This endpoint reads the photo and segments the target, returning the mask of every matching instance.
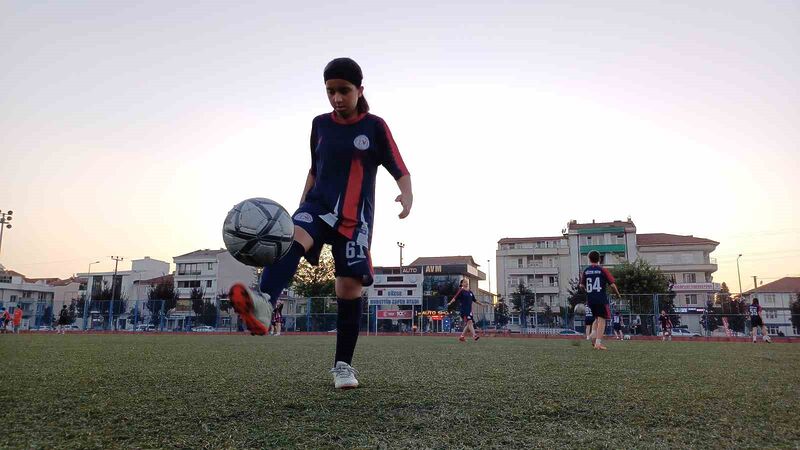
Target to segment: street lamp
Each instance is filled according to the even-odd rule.
[[[737,271],[739,287],[740,301],[742,296],[742,291],[741,278],[739,264],[739,259],[744,255],[740,254],[739,254],[736,260],[737,266]]]
[[[403,265],[403,249],[405,246],[406,245],[402,242],[398,241],[397,244],[400,250],[400,265],[401,269]]]
[[[83,322],[84,330],[88,329],[87,328],[88,307],[91,302],[90,288],[91,284],[91,265],[100,263],[100,261],[94,261],[96,262],[89,263],[87,275],[87,279],[86,292],[84,301]]]
[[[9,211],[5,212],[0,211],[0,250],[2,247],[2,242],[3,230],[6,228],[11,229],[13,224],[9,223],[13,220],[13,211]]]

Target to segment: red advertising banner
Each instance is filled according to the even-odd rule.
[[[392,319],[396,320],[401,319],[412,319],[412,311],[408,310],[377,310],[377,319]]]

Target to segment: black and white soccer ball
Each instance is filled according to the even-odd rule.
[[[233,207],[228,213],[223,225],[223,240],[228,251],[235,259],[249,266],[260,267],[271,265],[287,253],[293,242],[294,226],[291,216],[281,205],[274,201],[264,198],[252,198],[243,201]]]
[[[574,312],[575,314],[580,316],[585,315],[586,310],[586,306],[582,303],[578,303],[580,304],[576,304],[574,308]]]

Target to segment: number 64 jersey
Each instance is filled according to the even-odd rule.
[[[581,276],[580,284],[585,287],[589,304],[609,304],[606,288],[609,284],[614,284],[615,280],[611,273],[604,267],[598,265],[592,264],[584,270]]]

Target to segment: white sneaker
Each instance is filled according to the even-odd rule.
[[[263,335],[267,334],[270,328],[270,319],[273,311],[273,307],[269,300],[269,296],[260,292],[254,292],[242,283],[234,283],[229,291],[229,299],[234,309],[249,331],[254,335]]]
[[[770,337],[767,335],[768,336],[764,336],[763,339],[765,342],[770,343],[772,342]]]
[[[355,377],[358,371],[346,363],[338,360],[334,368],[330,369],[330,371],[333,375],[335,387],[337,389],[350,389],[358,387],[358,381]]]

